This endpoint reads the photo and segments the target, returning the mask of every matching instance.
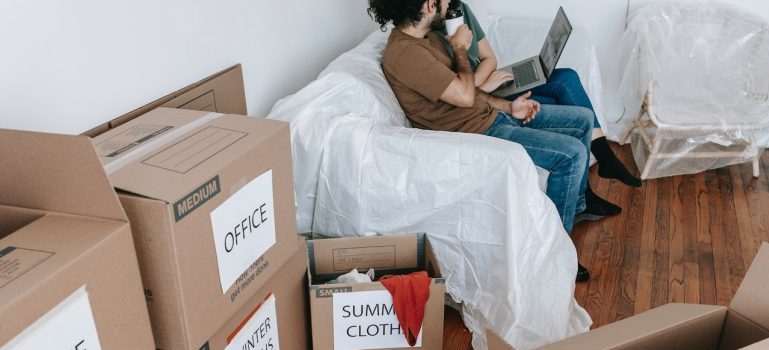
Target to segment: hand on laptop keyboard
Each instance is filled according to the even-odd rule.
[[[480,89],[488,93],[497,89],[506,87],[510,86],[514,84],[514,76],[511,72],[503,70],[496,70],[491,73],[484,83],[479,86]]]

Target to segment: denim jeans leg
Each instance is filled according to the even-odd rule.
[[[594,109],[592,104],[580,80],[578,73],[572,69],[566,68],[564,69],[555,69],[548,80],[546,84],[537,87],[532,90],[532,95],[540,95],[552,98],[556,101],[556,104],[563,105],[580,106],[590,109],[593,114],[593,119],[594,128],[600,128],[600,124],[595,116]]]
[[[575,138],[581,143],[586,157],[589,158],[594,116],[593,112],[587,108],[575,106],[553,105],[542,105],[542,110],[538,113],[536,117],[529,125],[529,127],[550,132],[557,133]],[[588,183],[589,166],[589,162],[585,162],[583,171],[584,175],[580,184],[575,213],[579,213],[585,209],[585,195]]]
[[[575,136],[584,133],[584,129],[576,128],[577,124],[571,121],[571,117],[565,112],[570,108],[546,108],[541,111],[537,118],[548,119],[548,122],[543,121],[537,124],[562,132],[555,132],[522,125],[519,121],[500,113],[494,123],[484,134],[490,136],[504,139],[521,144],[530,156],[534,164],[549,171],[547,195],[554,203],[561,217],[566,232],[571,233],[574,217],[587,160],[587,155],[583,144]],[[565,133],[570,133],[576,135],[570,136]]]
[[[584,107],[590,109],[593,114],[593,122],[594,128],[600,128],[600,124],[595,116],[593,106],[580,80],[578,73],[572,69],[567,68],[563,69],[558,68],[554,70],[546,84],[533,88],[531,98],[543,104],[552,104],[578,106]],[[523,93],[519,93],[507,97],[511,100],[516,98]]]

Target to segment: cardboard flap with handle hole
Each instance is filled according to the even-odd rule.
[[[83,136],[72,136],[0,129],[0,205],[4,205],[53,212],[123,221],[127,220],[116,194],[95,152],[90,139]]]

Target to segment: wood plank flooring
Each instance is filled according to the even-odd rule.
[[[670,302],[728,305],[762,242],[769,241],[769,152],[765,152],[761,160],[759,178],[753,178],[751,164],[743,164],[696,174],[648,180],[639,188],[628,187],[617,181],[598,178],[596,166],[591,169],[590,183],[596,193],[624,209],[619,215],[596,222],[584,222],[577,225],[572,235],[580,260],[591,272],[591,281],[576,284],[575,298],[590,314],[596,328]],[[447,308],[444,329],[444,349],[470,349],[470,333],[463,327],[459,314]],[[619,158],[630,167],[635,167],[630,147],[611,144]]]

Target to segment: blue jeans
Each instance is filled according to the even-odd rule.
[[[523,125],[521,121],[500,112],[493,123],[484,133],[485,135],[504,139],[521,144],[531,158],[534,164],[550,172],[546,193],[556,206],[566,232],[570,234],[572,230],[574,215],[585,209],[585,194],[587,186],[589,150],[594,114],[589,109],[575,106],[542,105],[542,109],[531,123]]]
[[[531,90],[532,94],[531,98],[542,104],[580,106],[590,109],[593,114],[593,124],[594,128],[600,128],[600,124],[595,115],[593,107],[583,87],[576,71],[568,69],[555,69],[551,75],[547,83],[539,86]],[[507,99],[512,100],[523,94],[521,93],[509,96]]]

